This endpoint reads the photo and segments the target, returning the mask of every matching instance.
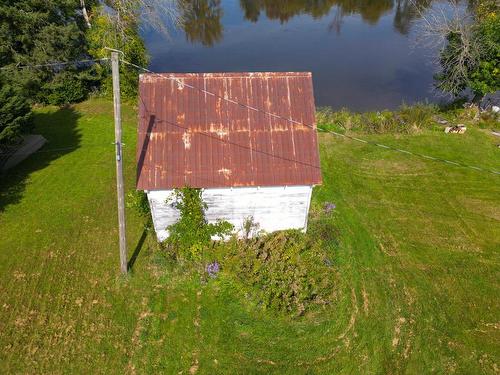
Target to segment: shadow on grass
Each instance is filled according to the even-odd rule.
[[[141,251],[145,241],[147,237],[148,229],[145,227],[138,242],[130,259],[128,263],[127,267],[129,271],[132,270],[133,267]]]
[[[20,164],[1,174],[0,175],[0,213],[4,211],[7,206],[16,204],[20,202],[23,196],[30,175],[34,172],[45,168],[53,161],[79,148],[81,135],[77,129],[77,122],[80,115],[73,108],[68,106],[44,113],[35,113],[33,134],[40,134],[45,137],[48,141],[44,147],[30,156]]]
[[[135,263],[142,249],[147,238],[148,232],[152,231],[153,226],[153,222],[150,216],[144,226],[141,236],[138,241],[130,259],[128,262],[127,267],[129,271],[132,270]]]

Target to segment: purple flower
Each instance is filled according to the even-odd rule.
[[[324,205],[324,209],[326,213],[330,213],[332,211],[336,208],[336,205],[335,204],[330,202],[326,202]]]
[[[206,271],[209,277],[214,278],[216,278],[219,271],[220,271],[220,267],[218,262],[214,261],[216,262],[209,263],[206,267]]]

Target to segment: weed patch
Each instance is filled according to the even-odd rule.
[[[251,297],[259,305],[266,309],[281,313],[300,315],[316,306],[324,306],[331,303],[334,288],[333,267],[333,252],[331,247],[335,245],[335,240],[332,236],[333,231],[329,231],[324,227],[319,226],[310,235],[294,230],[276,232],[245,241],[233,239],[227,243],[218,245],[218,249],[222,272],[233,279],[239,286],[242,293]],[[325,240],[329,241],[329,247]]]
[[[411,106],[403,105],[396,111],[390,111],[368,112],[361,114],[351,112],[346,109],[335,111],[328,107],[318,108],[316,116],[319,128],[329,130],[358,131],[370,134],[380,134],[391,133],[410,134],[415,133],[422,129],[430,127],[433,121],[433,117],[437,111],[436,106],[425,104],[416,104]]]

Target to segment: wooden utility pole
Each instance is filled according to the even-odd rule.
[[[126,233],[124,191],[122,156],[122,138],[121,115],[120,89],[119,76],[119,53],[116,51],[112,51],[111,54],[114,110],[115,135],[116,157],[117,196],[118,204],[119,237],[120,251],[120,266],[122,274],[126,274],[128,270],[127,263]]]

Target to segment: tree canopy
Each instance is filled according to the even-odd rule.
[[[11,0],[2,2],[0,6],[0,41],[0,66],[13,68],[4,70],[6,81],[33,102],[52,104],[62,104],[82,100],[97,82],[90,67],[67,67],[63,69],[55,67],[16,69],[17,66],[44,64],[48,62],[54,62],[80,60],[89,58],[85,34],[86,24],[83,18],[79,2],[72,0],[35,0],[15,1]],[[86,5],[91,5],[94,1],[88,1]]]
[[[138,34],[139,0],[119,0],[106,2],[108,9],[104,8],[99,0],[27,0],[21,1],[8,0],[0,2],[0,95],[0,144],[15,143],[21,133],[29,128],[31,105],[35,103],[59,105],[77,102],[85,99],[91,91],[110,86],[109,67],[105,64],[101,65],[83,61],[108,57],[109,53],[104,50],[104,46],[125,50],[127,59],[141,65],[147,65],[146,51],[143,43]],[[136,95],[137,71],[124,70],[122,80],[123,94],[130,97]],[[128,21],[119,25],[113,17],[118,11]],[[66,65],[39,66],[58,62],[72,62]]]

